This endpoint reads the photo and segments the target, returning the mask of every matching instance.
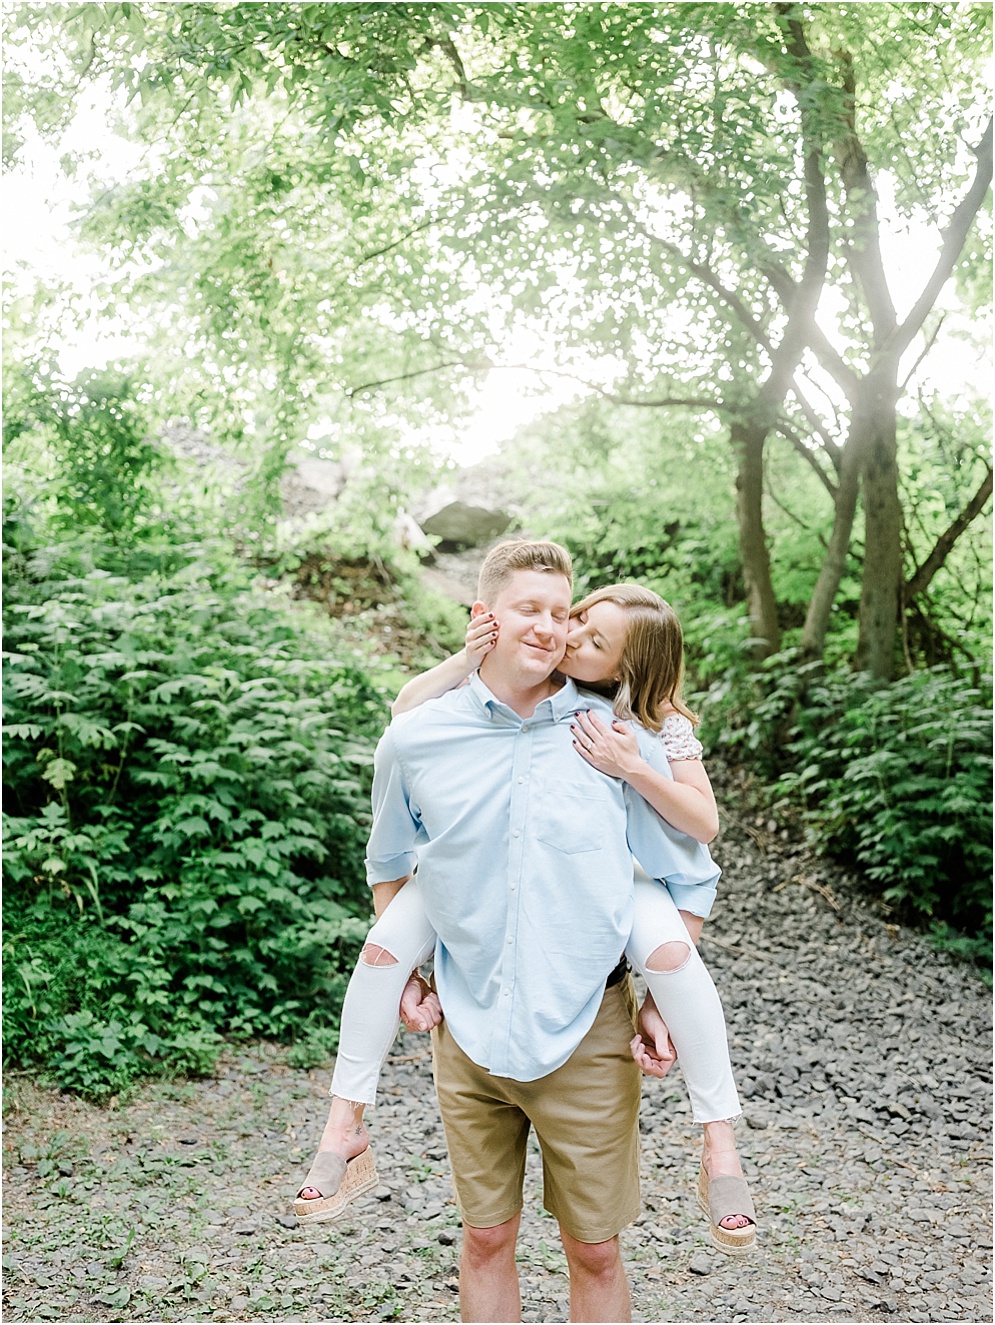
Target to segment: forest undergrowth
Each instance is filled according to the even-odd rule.
[[[336,1046],[338,1009],[369,916],[363,866],[373,748],[401,679],[459,645],[466,610],[420,584],[415,562],[317,552],[250,565],[222,541],[199,541],[186,530],[148,532],[121,545],[97,530],[48,538],[15,503],[6,519],[6,894],[4,956],[6,1061],[88,1099],[116,1096],[144,1075],[209,1074],[223,1045],[264,1038],[290,1042],[298,1065],[322,1061]],[[977,690],[942,668],[916,673],[886,689],[846,674],[808,676],[788,657],[759,671],[733,670],[691,678],[711,755],[749,772],[736,793],[752,813],[771,808],[815,849],[859,870],[896,916],[928,927],[935,943],[972,960],[984,951],[991,849],[986,830],[990,719]]]

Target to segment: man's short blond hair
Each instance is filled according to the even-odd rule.
[[[573,576],[571,557],[567,549],[556,543],[547,541],[507,540],[496,545],[487,555],[479,571],[477,597],[486,605],[491,605],[515,572],[523,570],[546,572],[563,576],[572,588]]]

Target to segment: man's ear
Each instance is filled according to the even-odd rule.
[[[473,619],[488,611],[489,610],[486,604],[479,600],[476,600],[471,607],[471,619]]]

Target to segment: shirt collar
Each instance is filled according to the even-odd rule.
[[[533,717],[543,717],[544,706],[549,706],[549,711],[552,721],[557,722],[574,713],[582,704],[575,682],[568,677],[557,691],[538,703]],[[469,687],[479,705],[493,717],[499,714],[513,719],[519,724],[524,721],[521,716],[494,695],[482,680],[478,672],[472,675],[469,682]]]

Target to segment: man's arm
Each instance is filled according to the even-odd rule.
[[[419,817],[411,804],[410,795],[390,727],[378,743],[374,761],[373,808],[373,823],[367,850],[367,878],[372,890],[374,908],[378,918],[412,875],[416,859],[415,845],[420,825]],[[428,1030],[441,1018],[437,998],[414,972],[402,996],[400,1012],[405,1025],[410,1030]]]
[[[374,776],[372,792],[373,821],[367,847],[366,862],[367,881],[374,890],[374,905],[378,916],[415,869],[416,862],[415,846],[420,828],[420,818],[411,803],[410,792],[396,748],[392,729],[388,728],[379,741],[374,758]],[[379,886],[386,890],[381,895],[384,900],[378,905],[375,891]]]

